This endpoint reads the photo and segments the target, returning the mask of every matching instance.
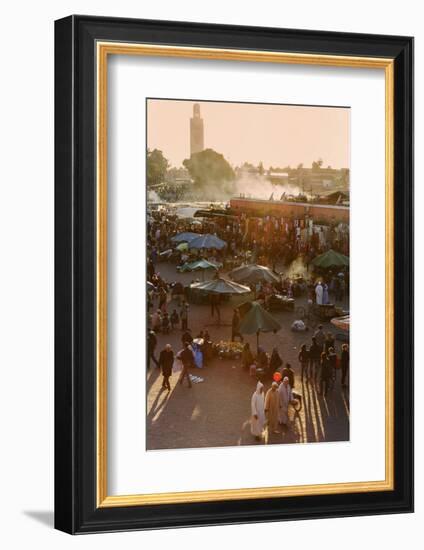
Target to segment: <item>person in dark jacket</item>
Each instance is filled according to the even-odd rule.
[[[177,309],[173,309],[173,310],[170,317],[171,327],[173,331],[175,328],[179,323],[179,316],[177,311],[175,310]]]
[[[325,334],[323,330],[323,326],[322,325],[318,325],[318,327],[315,333],[314,332],[314,337],[318,346],[320,347],[320,351],[321,353],[324,349],[324,344],[326,339]]]
[[[335,340],[333,335],[331,334],[333,333],[328,332],[325,339],[324,346],[324,350],[327,354],[328,353],[330,348],[334,348],[335,346]]]
[[[171,389],[169,379],[172,374],[172,370],[174,359],[174,353],[170,344],[166,344],[165,348],[160,352],[159,359],[159,365],[162,371],[163,379],[162,388],[167,389],[169,393]]]
[[[306,344],[302,344],[300,351],[298,355],[298,359],[301,365],[301,379],[303,380],[305,374],[306,379],[309,380],[309,374],[308,370],[310,358],[310,355],[308,350]]]
[[[178,357],[182,362],[183,367],[181,374],[179,378],[179,383],[182,384],[185,377],[188,382],[188,386],[190,389],[192,385],[190,377],[189,370],[194,364],[194,356],[192,351],[189,346],[189,342],[185,342],[183,350],[178,353]]]
[[[320,362],[320,356],[322,351],[320,347],[317,342],[315,337],[312,337],[312,343],[309,350],[310,372],[310,377],[315,379],[316,382],[319,370]]]
[[[327,356],[328,354],[328,359],[331,365],[332,371],[332,377],[335,381],[336,380],[337,366],[337,355],[333,347],[330,347]]]
[[[220,297],[219,294],[217,294],[211,293],[209,299],[210,305],[211,317],[214,317],[215,312],[217,315],[218,323],[220,323],[220,316],[221,318],[219,305],[220,301]]]
[[[181,337],[181,340],[183,347],[185,343],[188,343],[190,345],[193,341],[193,337],[192,337],[190,329],[186,329],[183,333]]]
[[[234,308],[234,311],[232,319],[232,334],[231,341],[235,341],[235,337],[239,337],[242,343],[244,339],[240,332],[239,328],[240,324],[240,315],[238,310]]]
[[[320,380],[320,393],[326,396],[328,392],[330,381],[332,377],[332,366],[330,362],[326,353],[322,351],[320,362],[321,371]]]
[[[148,343],[147,341],[148,355],[147,367],[149,370],[150,366],[151,360],[155,363],[157,367],[159,367],[159,363],[154,354],[157,343],[157,338],[153,330],[150,330],[148,334]]]
[[[182,331],[186,331],[188,328],[188,315],[189,305],[185,302],[183,302],[180,312],[181,328]]]
[[[283,362],[276,347],[274,347],[270,358],[270,372],[273,374],[275,372],[282,366]]]
[[[342,387],[346,387],[346,376],[348,375],[349,369],[349,363],[350,359],[349,348],[348,344],[343,344],[342,346],[341,359],[341,365],[342,379],[341,381]]]

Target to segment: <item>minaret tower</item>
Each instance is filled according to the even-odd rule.
[[[193,116],[190,120],[190,155],[200,152],[204,150],[204,131],[203,120],[200,115],[200,105],[196,103],[193,106]]]

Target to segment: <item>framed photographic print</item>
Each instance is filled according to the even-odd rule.
[[[78,533],[405,512],[413,510],[413,127],[413,38],[404,37],[72,16],[55,23],[55,526],[62,531]]]

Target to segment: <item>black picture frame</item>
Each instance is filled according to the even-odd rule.
[[[55,527],[71,534],[128,530],[318,518],[409,512],[413,511],[413,39],[409,37],[234,26],[82,16],[73,15],[55,22]],[[395,296],[394,383],[395,398],[394,415],[394,490],[358,493],[157,505],[97,508],[96,499],[96,164],[95,44],[98,40],[243,49],[351,56],[393,58],[395,63],[394,100],[394,205]]]

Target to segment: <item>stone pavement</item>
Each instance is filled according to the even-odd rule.
[[[283,327],[277,334],[260,334],[260,344],[269,352],[276,345],[284,362],[290,362],[295,372],[295,391],[302,394],[303,406],[299,414],[291,413],[290,429],[284,434],[266,434],[263,442],[257,443],[250,432],[250,401],[257,382],[243,369],[239,360],[215,358],[202,369],[192,368],[192,375],[203,377],[203,382],[195,384],[189,390],[186,380],[183,385],[177,384],[178,374],[171,376],[171,393],[161,389],[162,377],[158,368],[153,364],[147,372],[147,450],[164,449],[214,447],[261,444],[306,443],[329,441],[345,441],[349,439],[349,390],[341,388],[340,371],[334,387],[325,398],[318,394],[318,384],[300,380],[300,367],[297,357],[301,343],[310,343],[313,332],[295,333],[289,329],[296,315],[290,312],[272,312]],[[231,339],[231,318],[234,305],[244,301],[247,297],[237,297],[221,307],[221,326],[214,325],[208,306],[190,304],[189,325],[194,336],[201,330],[207,328],[214,342]],[[171,343],[175,353],[181,349],[181,331],[177,329],[169,335],[158,334],[157,356],[166,343]],[[168,280],[181,280],[186,284],[193,278],[193,274],[176,275],[174,266],[159,263],[158,270]],[[250,343],[252,350],[256,350],[256,335],[244,337]],[[332,324],[324,324],[324,331],[338,332]],[[270,386],[272,381],[266,381],[265,392]],[[339,354],[341,344],[337,341],[336,347]],[[302,305],[305,300],[297,300],[296,305]],[[172,311],[174,304],[170,302],[168,310]]]

